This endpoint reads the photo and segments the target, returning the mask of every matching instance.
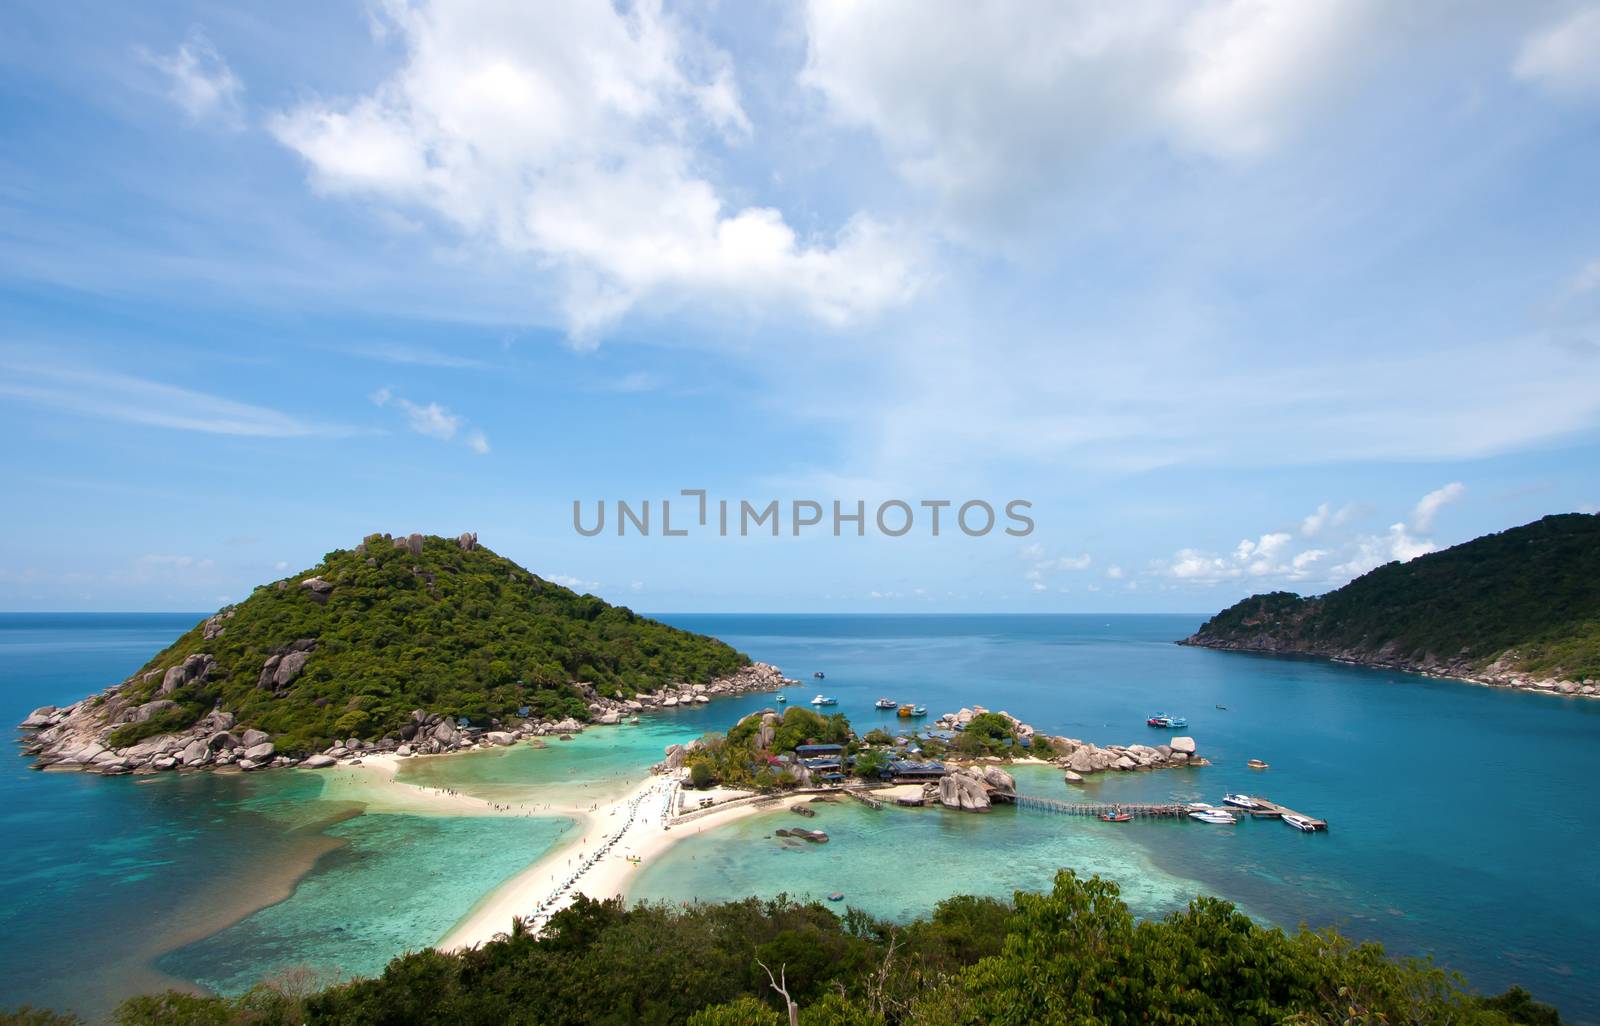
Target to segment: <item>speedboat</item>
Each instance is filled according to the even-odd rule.
[[[1247,761],[1248,768],[1262,770],[1269,768],[1269,763],[1257,758],[1253,758]]]
[[[843,900],[844,896],[843,892],[833,892],[828,896],[828,900],[837,902]]]
[[[821,671],[815,671],[812,676],[816,679],[825,679],[825,674]]]
[[[1264,807],[1259,802],[1247,795],[1230,793],[1225,795],[1224,800],[1225,804],[1249,810],[1258,810]]]
[[[780,703],[786,703],[787,699],[785,695],[779,694],[774,698],[775,702]]]
[[[1281,817],[1284,822],[1296,829],[1303,832],[1315,832],[1317,828],[1316,824],[1308,817],[1298,814],[1286,813]]]
[[[1234,825],[1238,822],[1235,816],[1225,811],[1218,809],[1210,809],[1202,811],[1193,811],[1189,813],[1189,817],[1201,822],[1218,825]]]
[[[895,709],[897,705],[895,701],[885,698],[880,698],[873,703],[876,709],[884,710]]]
[[[810,704],[817,706],[830,706],[837,705],[837,699],[819,694],[812,699]]]

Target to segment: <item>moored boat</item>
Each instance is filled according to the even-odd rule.
[[[828,896],[828,900],[837,902],[843,900],[844,896],[843,892],[833,892]]]
[[[1235,816],[1225,811],[1217,809],[1209,809],[1203,811],[1197,810],[1189,813],[1189,817],[1201,822],[1218,825],[1234,825],[1238,822]]]
[[[1260,803],[1248,795],[1233,793],[1225,794],[1224,800],[1225,804],[1249,810],[1258,810],[1264,808]]]
[[[775,702],[780,703],[786,703],[787,699],[785,695],[779,694],[775,696]]]
[[[1102,814],[1099,818],[1105,822],[1118,823],[1131,821],[1133,817],[1118,806],[1112,810]]]
[[[896,701],[886,698],[880,698],[874,702],[875,708],[882,710],[894,709],[897,705]]]
[[[1269,763],[1257,758],[1253,758],[1247,761],[1247,766],[1252,769],[1263,770],[1269,768]]]
[[[810,704],[817,706],[830,706],[837,705],[837,699],[829,696],[818,694],[812,699]]]
[[[816,679],[825,679],[825,674],[821,671],[815,671],[812,676]]]
[[[1293,813],[1286,813],[1281,816],[1283,822],[1302,832],[1315,832],[1319,829],[1315,821],[1306,816]]]

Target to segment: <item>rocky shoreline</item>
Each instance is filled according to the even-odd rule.
[[[1264,635],[1242,638],[1205,637],[1198,633],[1175,643],[1184,646],[1254,654],[1318,658],[1366,668],[1401,671],[1438,679],[1572,698],[1600,698],[1600,679],[1537,675],[1514,669],[1520,655],[1514,650],[1506,651],[1486,666],[1460,660],[1416,659],[1400,656],[1395,645],[1387,645],[1375,651],[1319,645]]]
[[[20,725],[22,753],[35,759],[33,768],[86,771],[104,776],[227,768],[244,771],[286,767],[321,768],[358,760],[366,754],[425,755],[506,746],[535,737],[574,735],[591,725],[615,724],[649,710],[708,703],[714,698],[778,689],[795,684],[776,667],[758,661],[708,683],[671,686],[623,700],[599,696],[590,684],[573,684],[588,704],[590,720],[493,720],[484,728],[469,727],[441,714],[415,709],[409,722],[377,739],[350,738],[303,757],[278,752],[271,735],[253,728],[240,729],[233,713],[217,709],[186,730],[160,734],[119,749],[109,746],[110,734],[124,724],[143,722],[163,711],[157,702],[134,706],[119,696],[120,684],[69,706],[36,708]]]
[[[1174,736],[1166,743],[1153,746],[1140,744],[1098,746],[1080,739],[1042,734],[1004,710],[997,714],[1009,722],[1019,738],[1029,738],[1033,749],[1040,750],[1047,744],[1052,754],[1050,758],[1034,757],[1063,769],[1067,783],[1080,783],[1088,776],[1100,772],[1125,772],[1158,769],[1207,766],[1209,762],[1198,754],[1195,739],[1189,736]],[[971,722],[974,717],[990,711],[980,705],[941,715],[934,723],[935,728],[952,730]]]

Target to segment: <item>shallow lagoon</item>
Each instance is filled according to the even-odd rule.
[[[1520,981],[1578,1021],[1596,1021],[1600,987],[1585,963],[1599,943],[1600,864],[1586,854],[1600,838],[1589,781],[1600,730],[1600,705],[1303,661],[1240,656],[1174,646],[1199,617],[1013,617],[674,616],[677,625],[714,634],[802,679],[791,703],[826,690],[859,727],[900,725],[870,707],[877,696],[925,703],[934,714],[976,702],[1009,710],[1045,730],[1105,743],[1161,740],[1142,720],[1155,709],[1185,714],[1211,768],[1108,776],[1071,792],[1053,770],[1018,772],[1024,791],[1119,800],[1217,799],[1227,790],[1250,789],[1330,820],[1329,834],[1306,837],[1270,820],[1221,829],[1186,823],[1111,824],[1007,809],[980,817],[928,810],[825,808],[817,820],[836,840],[820,849],[788,850],[763,836],[795,815],[775,812],[685,842],[640,871],[639,895],[677,899],[846,891],[847,903],[896,919],[920,913],[949,894],[1046,887],[1057,865],[1112,876],[1137,912],[1154,916],[1200,892],[1219,894],[1280,925],[1335,923],[1405,954],[1434,954],[1487,990]],[[0,868],[14,884],[0,898],[0,922],[18,942],[0,956],[0,1004],[36,1003],[99,1013],[124,993],[170,982],[163,971],[234,990],[290,961],[313,961],[346,973],[375,971],[390,955],[434,941],[490,887],[560,840],[561,820],[361,815],[361,796],[316,773],[99,778],[30,771],[19,757],[0,773]],[[603,800],[639,779],[667,744],[689,740],[773,702],[758,694],[652,715],[642,725],[594,729],[574,741],[406,764],[404,779],[506,801],[574,788]],[[0,713],[16,721],[37,704],[70,701],[123,676],[197,619],[181,615],[0,617]],[[1243,766],[1253,756],[1273,764],[1264,774]],[[85,972],[58,982],[64,964]]]

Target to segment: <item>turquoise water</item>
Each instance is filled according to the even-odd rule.
[[[1246,788],[1331,820],[1331,832],[1308,837],[1266,820],[1223,830],[1186,823],[1107,824],[1005,809],[983,817],[927,810],[826,807],[817,818],[834,839],[822,848],[796,848],[766,837],[789,813],[750,818],[725,832],[690,838],[640,871],[639,894],[672,900],[845,890],[849,903],[895,919],[917,914],[948,894],[1044,887],[1060,864],[1113,877],[1140,914],[1158,914],[1200,891],[1225,896],[1277,924],[1331,923],[1404,954],[1433,954],[1487,991],[1520,981],[1578,1021],[1597,1021],[1600,987],[1586,963],[1600,936],[1592,911],[1600,894],[1590,759],[1600,736],[1600,706],[1326,664],[1191,650],[1170,644],[1197,626],[1198,616],[1042,617],[673,616],[672,623],[714,634],[802,679],[791,702],[826,689],[858,726],[899,724],[870,708],[878,696],[924,703],[935,713],[976,702],[1011,711],[1042,729],[1105,743],[1161,739],[1142,722],[1156,708],[1186,715],[1211,768],[1103,777],[1071,793],[1053,770],[1018,773],[1026,792],[1122,799],[1215,798]],[[348,974],[371,972],[393,954],[434,941],[484,892],[556,841],[561,821],[362,815],[360,805],[327,798],[315,773],[106,779],[30,771],[19,757],[0,770],[0,868],[12,885],[0,894],[0,926],[13,941],[0,956],[0,1006],[27,1001],[99,1014],[123,994],[182,978],[232,990],[282,966],[308,963]],[[665,746],[721,727],[771,698],[751,696],[652,715],[643,726],[593,730],[573,741],[405,765],[405,779],[510,801],[561,790],[602,800],[635,782]],[[15,722],[38,704],[69,701],[123,677],[197,618],[177,616],[0,616],[0,714]],[[1251,756],[1273,764],[1264,774],[1244,768]]]
[[[569,821],[558,819],[494,819],[367,814],[332,826],[326,832],[345,844],[324,857],[287,900],[271,906],[214,935],[156,960],[160,970],[228,994],[245,990],[265,976],[305,965],[333,978],[376,975],[396,953],[418,949],[443,936],[466,910],[455,896],[466,895],[467,903],[509,878],[552,845]]]
[[[781,893],[821,900],[842,890],[846,904],[900,922],[926,913],[937,900],[955,893],[1007,897],[1017,890],[1039,890],[1064,865],[1117,880],[1130,907],[1140,914],[1157,915],[1188,902],[1196,885],[1159,868],[1141,847],[1126,843],[1120,827],[1095,820],[1038,815],[1003,806],[985,815],[961,814],[937,808],[876,810],[853,801],[809,804],[817,816],[805,820],[786,809],[760,814],[683,841],[643,869],[631,896],[637,900],[714,901]],[[1016,767],[1020,790],[1042,794],[1061,779],[1058,771],[1042,767]],[[831,840],[823,845],[772,836],[776,828],[802,827],[827,831]],[[1224,831],[1191,838],[1224,849],[1236,842]],[[695,832],[693,821],[677,829]]]
[[[794,892],[845,890],[850,903],[900,916],[951,891],[1005,891],[1019,860],[1040,866],[1039,888],[1057,851],[1081,869],[1107,864],[1137,910],[1152,913],[1195,890],[1221,895],[1280,925],[1333,925],[1407,955],[1432,954],[1485,990],[1520,981],[1579,1021],[1600,1021],[1600,989],[1590,955],[1600,944],[1600,863],[1589,852],[1600,837],[1591,763],[1600,741],[1600,702],[1553,698],[1303,660],[1240,655],[1175,646],[1199,621],[1186,616],[681,616],[673,623],[716,635],[799,678],[823,669],[826,681],[804,680],[798,699],[826,690],[859,727],[898,722],[871,708],[877,696],[926,704],[933,715],[974,703],[1005,709],[1044,730],[1108,744],[1165,738],[1142,723],[1151,710],[1184,714],[1210,768],[1105,776],[1073,790],[1053,774],[1024,786],[1035,793],[1129,801],[1200,797],[1215,801],[1229,790],[1251,790],[1331,821],[1328,834],[1304,835],[1269,820],[1222,830],[1184,822],[1105,825],[1034,813],[992,813],[975,826],[931,827],[888,808],[867,828],[868,811],[834,810],[844,835],[822,857],[773,855],[759,821],[744,825],[744,839],[681,845],[647,868],[640,884],[649,895]],[[739,886],[726,888],[695,873],[702,857]],[[895,842],[901,820],[909,820],[910,847]],[[907,854],[932,871],[901,872]],[[1264,773],[1243,765],[1254,756],[1272,764]],[[981,833],[982,846],[967,844],[966,829]]]

